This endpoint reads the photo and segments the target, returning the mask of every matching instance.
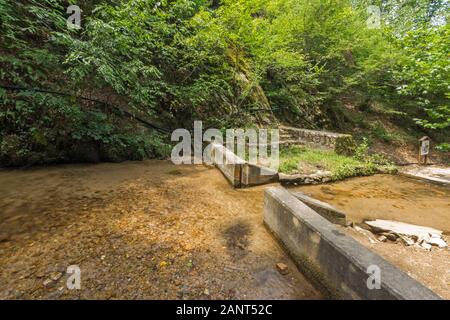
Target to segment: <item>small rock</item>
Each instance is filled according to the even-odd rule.
[[[58,291],[52,291],[54,292],[50,292],[47,296],[47,299],[59,299],[61,296],[62,292]]]
[[[427,240],[428,243],[433,246],[438,246],[440,248],[446,248],[447,246],[446,242],[442,239],[435,237],[429,237],[431,238]]]
[[[0,234],[0,243],[5,242],[11,241],[11,239],[8,235],[4,234]]]
[[[335,196],[336,195],[337,195],[336,191],[334,191],[331,187],[327,186],[323,186],[321,189],[321,191],[329,195]]]
[[[395,241],[399,238],[398,237],[397,235],[393,233],[384,232],[382,233],[381,234],[381,235],[386,237],[386,238],[391,241]]]
[[[387,241],[387,237],[383,235],[382,234],[379,238],[378,236],[378,241],[382,242],[386,242]]]
[[[351,221],[347,221],[345,225],[347,226],[345,227],[353,227],[354,225],[355,224]]]
[[[289,273],[289,269],[287,265],[283,263],[277,263],[276,267],[280,274],[285,275]]]
[[[412,239],[406,236],[401,235],[400,237],[402,241],[403,241],[406,246],[410,246],[414,245],[415,241]]]
[[[205,295],[208,296],[210,295],[210,293],[208,289],[205,289],[204,292]]]
[[[45,279],[43,283],[44,287],[48,288],[52,286],[53,282],[54,283],[52,279]]]
[[[187,298],[190,292],[190,288],[188,286],[184,285],[180,288],[180,289],[177,294],[178,298],[182,299]]]
[[[174,284],[177,286],[179,286],[183,283],[178,279],[174,281]]]
[[[183,235],[186,234],[182,231],[179,231],[178,234],[179,235]]]
[[[430,251],[432,247],[432,245],[428,243],[424,242],[422,242],[421,246],[422,248]]]
[[[60,272],[52,272],[50,275],[50,279],[56,282],[57,281],[62,277],[62,273]]]

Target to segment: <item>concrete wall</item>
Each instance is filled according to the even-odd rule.
[[[340,211],[331,205],[327,203],[318,200],[310,197],[303,193],[299,192],[293,192],[294,197],[295,197],[301,201],[309,207],[332,223],[341,225],[346,227],[346,214]]]
[[[278,176],[278,172],[274,170],[267,168],[259,166],[246,163],[243,168],[241,179],[241,185],[244,187],[260,185],[275,182],[277,182],[279,178]]]
[[[333,295],[345,299],[441,299],[436,294],[385,260],[362,245],[352,238],[345,235],[335,226],[296,198],[284,188],[272,188],[266,189],[264,204],[264,222],[288,251],[301,269],[314,280]],[[368,267],[375,265],[381,269],[381,289],[370,290],[366,284],[369,277],[367,273]]]
[[[233,186],[238,188],[241,187],[241,178],[244,164],[247,162],[238,157],[232,152],[225,147],[219,144],[213,144],[210,157],[211,160]]]
[[[212,162],[224,175],[227,179],[234,187],[239,188],[259,185],[278,181],[278,172],[264,167],[250,164],[237,156],[224,146],[217,144],[213,144],[211,151],[210,158]]]

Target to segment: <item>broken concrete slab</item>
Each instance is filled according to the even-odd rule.
[[[384,259],[342,232],[334,225],[295,197],[287,189],[271,187],[266,189],[264,203],[264,221],[267,226],[280,241],[300,268],[319,285],[335,296],[346,299],[413,299],[426,300],[441,299],[438,295],[415,280]],[[380,271],[380,289],[373,289],[368,285],[373,267]]]
[[[373,221],[367,221],[364,223],[368,225],[375,231],[373,232],[381,233],[383,232],[394,233],[402,239],[406,245],[413,245],[416,243],[420,244],[425,243],[443,248],[448,246],[446,242],[442,238],[442,231],[433,228],[408,224],[406,223],[388,220],[377,220]]]
[[[399,234],[410,235],[414,235],[419,236],[424,234],[429,235],[435,235],[439,237],[441,236],[443,232],[439,230],[433,228],[421,226],[414,225],[390,220],[382,220],[378,219],[374,221],[365,221],[365,223],[377,231],[386,232],[393,232]]]
[[[358,232],[364,235],[368,238],[369,242],[373,244],[377,243],[377,240],[372,232],[368,230],[362,228],[358,226],[354,226],[353,229]]]
[[[406,176],[410,178],[422,180],[427,182],[434,183],[441,185],[448,186],[450,187],[450,167],[430,166],[411,166],[405,168],[400,171],[400,174]]]

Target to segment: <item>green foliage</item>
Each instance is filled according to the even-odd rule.
[[[316,167],[318,171],[319,169],[331,172],[333,180],[341,180],[350,177],[366,175],[370,175],[382,172],[395,172],[395,167],[389,162],[379,155],[368,155],[368,145],[366,140],[358,146],[354,157],[339,155],[331,151],[320,150],[303,147],[289,147],[280,149],[280,166],[279,171],[285,173],[294,173],[298,172],[299,164],[306,164],[309,166]]]
[[[235,105],[239,103],[244,107],[251,105],[252,101],[246,100],[244,86],[236,82],[235,69],[229,53],[230,48],[220,33],[205,33],[205,25],[211,17],[204,0],[190,0],[161,1],[160,5],[156,6],[157,1],[136,0],[134,1],[121,1],[115,5],[104,4],[97,7],[94,14],[88,18],[81,36],[77,38],[66,34],[60,35],[59,41],[69,47],[70,51],[65,62],[68,68],[68,73],[74,76],[79,86],[83,86],[87,79],[96,84],[98,88],[111,87],[115,93],[128,98],[130,107],[150,116],[158,116],[173,127],[178,126],[191,127],[194,120],[204,120],[206,124],[220,127],[224,112],[236,111]]]
[[[449,101],[450,95],[449,85],[450,81],[450,61],[447,56],[450,51],[450,29],[448,25],[443,25],[430,28],[425,27],[421,27],[409,32],[399,40],[399,46],[401,46],[402,54],[398,67],[395,71],[394,75],[399,85],[397,89],[399,95],[405,98],[405,102],[409,107],[419,111],[420,118],[416,119],[419,124],[428,129],[444,129],[450,127],[450,105]]]
[[[375,153],[376,154],[370,154],[369,151],[370,144],[368,139],[365,137],[363,137],[362,141],[356,148],[355,155],[354,153],[354,158],[360,161],[367,163],[375,164],[376,165],[383,166],[388,169],[389,172],[393,166],[392,162],[385,158],[383,155]]]
[[[0,1],[0,84],[5,85],[47,88],[56,91],[66,91],[120,105],[133,112],[170,128],[191,127],[194,120],[203,120],[206,127],[226,128],[232,126],[272,125],[278,119],[303,127],[320,128],[328,127],[350,132],[356,125],[371,131],[371,136],[389,143],[400,139],[380,125],[370,126],[364,116],[372,111],[372,105],[384,105],[388,116],[410,117],[427,130],[446,132],[450,126],[449,87],[449,53],[448,0],[383,1],[353,0],[118,0],[114,1],[88,0],[77,2],[83,9],[83,29],[67,30],[65,6],[75,1],[36,0]],[[28,91],[16,92],[0,90],[0,164],[12,165],[63,161],[140,159],[167,154],[167,147],[163,138],[155,133],[141,128],[132,120],[107,107],[74,98]],[[384,22],[381,29],[367,28],[367,4],[381,6]],[[362,115],[354,118],[353,105]]]
[[[357,160],[361,161],[365,161],[368,154],[370,145],[369,144],[369,140],[365,137],[363,137],[362,141],[356,148],[354,156]]]
[[[288,0],[256,0],[250,1],[223,1],[223,6],[217,11],[217,17],[210,25],[210,33],[218,29],[227,31],[226,36],[235,46],[239,45],[249,63],[252,67],[253,77],[259,81],[265,92],[272,107],[282,119],[311,127],[319,127],[325,120],[329,105],[335,103],[340,97],[349,94],[355,86],[367,89],[369,81],[376,76],[378,71],[386,64],[385,54],[388,43],[381,32],[369,30],[365,27],[364,15],[352,7],[350,1]]]
[[[401,140],[401,138],[398,134],[390,132],[384,127],[382,123],[378,122],[375,122],[371,127],[371,133],[373,137],[377,140],[387,143],[389,143],[396,142]]]
[[[57,162],[141,159],[148,157],[164,156],[167,152],[161,145],[161,137],[151,132],[144,132],[134,123],[104,106],[84,102],[76,98],[28,91],[12,91],[0,90],[0,165],[17,166]],[[65,92],[71,89],[75,92],[83,93],[70,76],[65,73],[66,69],[63,63],[70,49],[59,40],[63,35],[70,36],[66,29],[65,8],[59,1],[46,0],[42,1],[10,1],[0,0],[0,14],[1,18],[0,31],[0,83],[9,86],[39,87],[61,92]]]
[[[344,135],[336,139],[335,152],[340,155],[344,155],[349,156],[353,155],[355,151],[356,145],[351,135]]]
[[[438,150],[442,152],[450,152],[450,144],[448,143],[444,143],[439,145],[435,148]]]

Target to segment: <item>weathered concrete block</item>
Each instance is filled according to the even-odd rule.
[[[289,192],[283,188],[277,188],[271,187],[266,190],[264,204],[264,220],[266,225],[282,243],[289,252],[300,268],[304,270],[306,274],[313,274],[316,281],[339,297],[346,299],[418,299],[422,300],[435,299],[441,299],[435,293],[353,239],[340,232],[335,226],[296,198]],[[374,266],[379,267],[381,279],[380,289],[369,289],[367,284],[369,279],[368,268]]]
[[[219,144],[212,144],[211,159],[216,166],[233,186],[238,188],[241,187],[241,179],[243,167],[246,162],[237,156],[232,152],[225,147]]]
[[[332,223],[341,225],[346,227],[346,214],[329,204],[316,199],[312,198],[301,192],[293,192],[292,194],[298,199]]]
[[[242,168],[241,185],[246,187],[249,186],[253,186],[265,184],[275,182],[277,182],[279,178],[278,176],[278,172],[274,170],[268,168],[250,164],[246,163]]]
[[[210,160],[224,175],[233,186],[237,188],[259,185],[278,181],[278,172],[269,168],[250,164],[237,156],[231,151],[224,146],[217,144],[212,144],[211,153],[207,156]]]

